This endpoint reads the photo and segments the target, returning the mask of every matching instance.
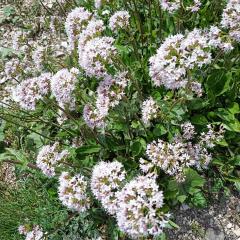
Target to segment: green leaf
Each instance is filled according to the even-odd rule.
[[[192,123],[198,125],[207,125],[208,123],[208,121],[206,117],[202,115],[196,115],[192,117],[191,120]]]
[[[144,139],[140,139],[132,143],[131,147],[131,151],[133,156],[138,156],[142,151],[145,147],[146,145],[146,143]]]
[[[225,70],[221,69],[215,69],[208,78],[206,84],[207,91],[210,97],[212,98],[216,98],[216,97],[221,95],[230,89],[230,85],[232,78],[232,74],[231,72],[225,73]]]
[[[237,190],[240,192],[240,182],[235,182],[234,184]]]
[[[202,192],[198,191],[200,192],[198,192],[195,194],[194,194],[193,198],[191,198],[192,203],[197,207],[206,207],[207,205],[207,201]]]
[[[178,226],[180,225],[178,225],[172,221],[170,220],[167,222],[173,227],[177,229],[181,228]]]
[[[205,179],[201,176],[194,170],[190,168],[186,170],[185,173],[186,178],[185,183],[186,184],[192,187],[203,187],[205,182]]]
[[[228,109],[229,112],[233,114],[235,114],[240,113],[239,104],[235,102],[232,103],[232,104]]]
[[[0,56],[3,60],[4,59],[9,56],[12,56],[13,52],[13,49],[9,48],[0,47]]]
[[[158,137],[163,135],[167,133],[167,132],[166,128],[162,125],[161,124],[157,124],[153,130],[153,132],[154,136]]]
[[[187,196],[185,195],[181,195],[177,197],[177,200],[182,203],[186,200]]]
[[[90,154],[97,153],[101,150],[101,146],[99,145],[91,145],[87,146],[82,146],[76,149],[76,153],[79,154]]]

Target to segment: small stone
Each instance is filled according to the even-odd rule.
[[[180,210],[185,211],[191,208],[186,204],[182,204],[180,207]]]
[[[226,227],[229,229],[232,228],[233,225],[230,223],[228,224],[227,225]]]
[[[240,228],[236,228],[238,229],[234,229],[233,231],[236,236],[240,237]]]
[[[223,232],[217,232],[213,230],[215,229],[211,228],[208,228],[205,235],[205,240],[224,240],[225,237]]]

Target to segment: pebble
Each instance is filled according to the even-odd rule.
[[[236,228],[238,229],[234,229],[233,231],[236,236],[239,237],[240,237],[240,228]],[[240,239],[240,238],[239,238],[239,239]]]
[[[226,227],[229,229],[232,228],[233,225],[230,223],[228,224],[227,225]]]
[[[223,232],[217,232],[213,230],[215,229],[211,228],[208,228],[205,235],[205,240],[224,240],[225,237]]]

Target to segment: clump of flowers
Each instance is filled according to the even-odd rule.
[[[200,0],[194,0],[193,3],[193,5],[187,7],[186,9],[192,12],[198,12],[199,11],[202,4]]]
[[[92,39],[87,42],[84,48],[84,51],[81,51],[81,55],[79,55],[79,64],[85,71],[88,76],[93,77],[104,77],[108,75],[107,72],[107,65],[109,65],[113,63],[113,59],[116,55],[117,51],[113,44],[115,40],[111,37],[97,37]]]
[[[45,48],[41,46],[37,46],[35,50],[33,51],[32,58],[37,69],[40,70],[42,69],[42,65],[44,60],[44,56]]]
[[[89,127],[94,128],[103,128],[105,125],[105,119],[110,109],[118,105],[120,101],[125,95],[125,89],[127,86],[129,81],[127,77],[126,78],[127,72],[119,72],[121,73],[117,73],[114,77],[109,75],[105,76],[103,81],[102,81],[97,89],[97,92],[96,107],[93,106],[89,104],[86,104],[84,108],[83,115],[85,121]]]
[[[179,0],[160,0],[160,3],[163,9],[164,10],[172,14],[179,10],[181,7],[181,1]],[[186,6],[186,10],[195,13],[193,12],[198,12],[202,4],[200,0],[193,0],[193,2],[190,6]]]
[[[201,133],[200,140],[200,144],[203,145],[204,145],[209,148],[213,148],[215,145],[215,143],[221,141],[223,138],[224,132],[225,132],[223,128],[221,126],[220,129],[218,132],[216,132],[211,124],[209,124],[207,125],[208,131],[206,132]]]
[[[97,90],[97,95],[96,106],[101,116],[103,117],[107,116],[109,109],[114,107],[119,104],[120,100],[125,96],[125,88],[126,88],[128,84],[128,80],[126,77],[127,72],[122,72],[113,77],[111,76],[106,76],[105,78],[100,84]]]
[[[69,172],[63,172],[59,178],[59,189],[58,187],[59,198],[63,205],[64,205],[70,209],[76,211],[81,212],[85,212],[90,206],[90,200],[87,195],[86,193],[87,189],[87,183],[83,176],[79,174],[76,175],[72,177]]]
[[[40,226],[36,225],[31,228],[31,227],[26,225],[23,225],[19,226],[18,230],[21,235],[25,235],[25,240],[44,240],[45,238],[44,239],[44,234],[42,228]]]
[[[5,63],[4,71],[6,76],[6,80],[8,80],[12,78],[16,78],[17,76],[18,71],[20,67],[20,63],[19,59],[15,58],[12,59]]]
[[[51,90],[53,95],[56,99],[60,107],[65,109],[74,110],[75,108],[75,98],[73,95],[73,93],[75,89],[77,80],[77,76],[79,72],[79,70],[75,68],[73,68],[69,71],[68,69],[62,69],[59,71],[52,77],[51,82]]]
[[[240,1],[238,0],[229,0],[227,5],[223,12],[222,16],[221,25],[224,29],[225,28],[229,30],[229,35],[238,42],[240,42]]]
[[[91,19],[92,15],[89,11],[85,10],[83,7],[79,7],[74,9],[68,14],[65,24],[65,28],[68,38],[69,50],[73,50],[78,39],[78,37],[81,32],[86,26],[89,20]]]
[[[46,176],[50,177],[55,176],[55,169],[60,163],[60,162],[65,160],[69,154],[67,150],[63,150],[63,151],[60,150],[60,146],[58,142],[57,142],[52,145],[46,145],[42,147],[38,154],[36,163],[37,165],[42,171]]]
[[[27,110],[35,110],[37,101],[38,101],[44,98],[44,96],[48,94],[50,89],[50,80],[52,76],[50,73],[44,73],[39,76],[40,77],[32,78],[23,81],[18,85],[14,88],[13,87],[12,97],[15,102],[19,103],[20,107],[21,107]]]
[[[129,25],[129,20],[130,16],[128,12],[126,11],[118,11],[116,12],[110,17],[109,22],[109,26],[111,30],[126,29]]]
[[[149,98],[143,102],[142,107],[142,119],[143,123],[147,125],[151,123],[149,122],[157,117],[159,111],[159,107],[156,102],[151,96],[150,98]]]
[[[120,230],[126,233],[134,239],[138,239],[142,237],[148,237],[149,235],[156,236],[160,235],[168,222],[170,215],[162,212],[163,202],[164,199],[162,190],[160,191],[155,179],[147,176],[139,176],[134,179],[127,184],[125,186],[121,191],[117,193],[118,199],[118,208],[116,213],[118,226],[119,226]]]
[[[100,113],[95,107],[94,107],[89,104],[87,104],[84,106],[83,115],[84,121],[85,121],[87,125],[91,128],[101,128],[105,126],[104,121],[103,115],[102,117]]]
[[[223,33],[223,32],[219,27],[215,26],[211,26],[207,33],[209,41],[208,42],[209,46],[213,47],[214,48],[219,48],[225,52],[227,52],[233,50],[233,47],[230,40],[226,39],[225,40],[226,36]],[[227,40],[229,41],[226,41]]]
[[[176,11],[180,8],[181,4],[180,6],[180,0],[160,0],[160,3],[163,9],[164,10],[169,12],[172,13]]]
[[[88,41],[96,37],[100,36],[103,31],[104,31],[105,27],[103,21],[101,20],[92,19],[87,26],[79,35],[78,47],[78,51],[79,57],[81,57],[83,52],[84,52],[85,46]]]
[[[158,86],[164,85],[168,89],[176,89],[183,88],[187,86],[188,83],[190,86],[192,81],[188,79],[187,72],[191,70],[192,71],[196,68],[202,68],[205,64],[210,64],[212,59],[210,49],[209,51],[208,38],[199,29],[195,29],[184,36],[185,35],[180,34],[175,35],[167,38],[160,47],[157,51],[157,55],[150,57],[150,75],[155,85]]]
[[[186,122],[182,124],[181,127],[183,134],[182,132],[182,137],[187,140],[193,139],[194,135],[196,134],[195,131],[195,127],[190,123],[192,122]]]
[[[169,143],[159,139],[158,141],[154,141],[151,143],[147,145],[147,148],[146,153],[151,162],[147,169],[142,167],[142,170],[148,171],[150,167],[158,167],[168,174],[171,175],[177,176],[177,178],[181,179],[182,177],[184,168],[190,167],[195,165],[195,159],[192,158],[188,152],[187,145],[186,143],[180,140],[176,140],[171,143]]]
[[[168,174],[176,177],[179,182],[184,181],[184,169],[188,168],[192,166],[199,168],[206,168],[210,162],[212,158],[210,154],[207,149],[215,146],[214,142],[220,141],[223,137],[224,131],[221,129],[217,134],[209,124],[208,126],[208,132],[204,133],[203,132],[197,140],[195,144],[190,140],[194,140],[195,131],[194,127],[191,123],[187,122],[182,125],[183,134],[175,137],[171,143],[158,139],[158,141],[154,141],[147,145],[146,155],[149,157],[150,162],[140,158],[140,166],[143,172],[147,173],[151,172],[153,168],[158,167]]]
[[[115,214],[118,209],[117,207],[117,203],[116,192],[120,190],[122,186],[125,179],[126,173],[123,166],[120,162],[116,161],[112,162],[101,162],[96,165],[93,169],[91,181],[91,189],[94,195],[102,204],[105,209],[111,214]]]

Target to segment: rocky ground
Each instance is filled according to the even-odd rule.
[[[240,240],[240,193],[233,193],[233,195],[226,197],[222,196],[218,196],[208,208],[204,209],[198,209],[190,208],[186,205],[181,206],[181,208],[172,214],[177,217],[175,219],[175,223],[179,225],[179,229],[174,231],[172,230],[168,232],[169,240]]]

